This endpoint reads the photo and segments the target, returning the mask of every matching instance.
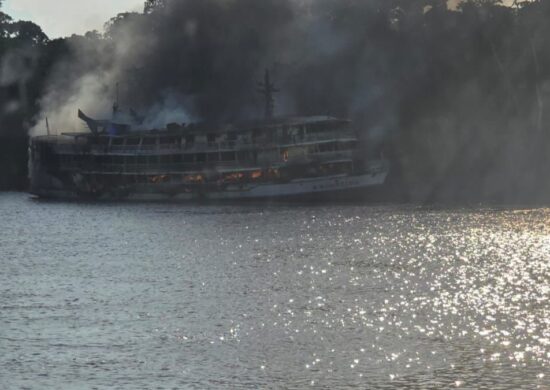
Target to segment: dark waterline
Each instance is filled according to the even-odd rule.
[[[550,306],[550,209],[488,208],[459,208],[341,204],[294,205],[290,204],[99,204],[32,201],[26,194],[0,193],[0,259],[0,389],[140,388],[330,388],[452,388],[525,389],[550,388]]]

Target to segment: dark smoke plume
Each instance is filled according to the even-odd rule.
[[[168,122],[206,121],[222,123],[262,117],[262,101],[255,89],[267,67],[281,92],[277,97],[277,115],[305,115],[324,114],[351,118],[373,152],[380,152],[380,145],[392,158],[394,168],[412,199],[435,201],[439,199],[477,199],[518,200],[527,195],[550,193],[543,171],[548,164],[549,125],[546,104],[550,89],[549,1],[524,2],[512,8],[490,0],[466,0],[458,2],[457,9],[448,9],[446,0],[149,0],[146,12],[121,14],[107,23],[104,35],[93,33],[69,39],[69,53],[57,65],[41,103],[42,114],[58,132],[78,129],[77,108],[81,108],[93,117],[110,117],[116,85],[120,86],[120,106],[134,109],[146,117],[143,127],[160,128]],[[45,127],[38,123],[35,132]]]
[[[261,79],[264,68],[269,68],[282,92],[278,97],[276,110],[280,114],[327,114],[368,118],[369,110],[378,110],[383,104],[387,110],[393,108],[396,102],[386,97],[392,76],[383,71],[384,63],[377,53],[382,42],[371,43],[369,35],[391,34],[382,10],[376,7],[377,2],[341,0],[300,1],[288,0],[186,0],[163,2],[164,6],[143,14],[132,13],[119,15],[107,24],[104,38],[93,34],[70,38],[71,56],[57,66],[46,95],[42,100],[43,111],[59,129],[70,130],[75,126],[74,114],[78,106],[96,116],[108,116],[115,96],[115,85],[119,82],[121,104],[147,114],[149,126],[161,126],[168,119],[204,120],[218,122],[227,122],[258,117],[261,113],[261,98],[256,92],[256,82]]]

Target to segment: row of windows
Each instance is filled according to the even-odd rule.
[[[156,156],[149,156],[145,155],[131,156],[103,155],[96,156],[90,155],[59,155],[61,164],[95,164],[142,165],[165,164],[178,164],[182,163],[191,164],[196,163],[237,162],[244,162],[257,163],[258,154],[256,151],[234,151],[230,152],[221,152],[186,154],[179,154]],[[308,148],[308,153],[313,154],[340,151],[350,151],[355,145],[354,141],[349,142],[334,142],[311,145]],[[288,149],[282,149],[281,154],[283,162],[288,160]]]
[[[252,137],[252,139],[265,137],[272,139],[279,137],[287,138],[290,134],[299,135],[302,137],[306,134],[315,134],[330,131],[343,131],[348,130],[348,124],[335,124],[330,122],[324,123],[323,122],[314,124],[293,126],[284,125],[278,128],[262,129],[256,129],[249,131],[248,137]],[[136,137],[111,137],[103,136],[98,138],[96,142],[101,145],[124,146],[153,145],[161,144],[186,145],[193,144],[198,137],[194,134],[189,134],[184,136],[164,136],[160,135],[156,136]],[[200,137],[210,143],[237,140],[238,135],[235,131],[222,134],[214,133],[208,133]]]
[[[309,154],[324,153],[329,152],[344,151],[348,151],[354,149],[356,145],[356,141],[347,141],[345,142],[330,142],[311,145],[307,146],[307,151]],[[281,150],[281,154],[288,154],[289,148],[285,148]]]
[[[240,151],[238,152],[224,152],[208,153],[186,154],[180,154],[156,156],[145,156],[147,155],[133,156],[101,155],[96,156],[90,155],[58,155],[62,164],[82,163],[95,164],[115,164],[140,165],[163,164],[196,163],[219,162],[232,162],[237,161],[241,162],[254,161],[257,159],[257,152]]]
[[[110,186],[115,185],[148,184],[174,183],[191,185],[196,184],[214,183],[221,184],[231,184],[246,183],[278,179],[280,177],[277,169],[270,169],[264,171],[260,170],[245,172],[233,172],[214,175],[208,175],[199,173],[193,174],[172,174],[150,175],[134,175],[114,176],[110,175],[100,176],[96,175],[93,180]]]
[[[125,146],[137,146],[141,145],[148,146],[160,144],[163,145],[193,145],[197,137],[192,134],[181,137],[169,136],[147,137],[100,137],[96,143],[100,145]],[[217,135],[219,134],[206,134],[206,138],[202,138],[202,141],[206,140],[209,143],[213,143],[223,141],[233,141],[237,139],[236,134],[229,133],[222,136]]]

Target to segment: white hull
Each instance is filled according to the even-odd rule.
[[[229,186],[219,190],[200,190],[194,191],[184,190],[178,191],[176,187],[165,187],[163,191],[130,191],[125,194],[114,194],[108,193],[102,194],[95,199],[100,200],[122,200],[145,201],[178,201],[201,200],[228,200],[251,199],[270,199],[296,197],[330,196],[332,194],[362,191],[383,185],[388,175],[387,171],[352,176],[348,175],[342,175],[309,179],[296,180],[286,183],[267,183]],[[83,197],[77,193],[61,189],[57,190],[44,190],[33,191],[33,194],[41,197],[65,199],[78,199]]]

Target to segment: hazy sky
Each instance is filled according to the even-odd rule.
[[[80,34],[95,29],[101,31],[105,22],[113,16],[123,11],[143,11],[144,0],[5,0],[3,7],[4,12],[16,19],[30,20],[41,26],[44,32],[51,38],[69,36],[75,33]]]
[[[44,32],[51,38],[69,36],[74,33],[81,34],[94,29],[101,31],[105,22],[112,17],[121,12],[128,11],[143,11],[144,0],[4,0],[4,11],[15,19],[31,20],[41,26]],[[459,0],[448,0],[451,5]],[[504,3],[509,3],[513,0],[505,0]]]

